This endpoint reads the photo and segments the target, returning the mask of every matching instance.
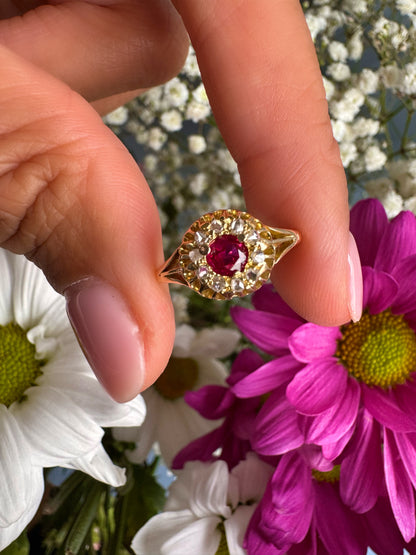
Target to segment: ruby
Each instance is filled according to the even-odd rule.
[[[207,262],[212,269],[218,274],[225,276],[232,276],[238,271],[243,271],[248,259],[248,250],[245,244],[238,239],[236,235],[226,234],[217,237],[210,245],[210,250],[206,257]]]

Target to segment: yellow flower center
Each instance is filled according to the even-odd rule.
[[[412,372],[416,371],[416,337],[415,333],[405,320],[403,315],[392,314],[389,309],[378,314],[373,315],[365,311],[359,322],[345,325],[341,328],[342,337],[339,341],[336,356],[349,372],[353,376],[359,381],[371,386],[376,386],[386,389],[405,382]]]
[[[198,379],[198,364],[193,358],[179,358],[171,357],[164,371],[155,383],[154,386],[160,395],[166,399],[171,400],[182,398],[187,391],[194,389]]]
[[[224,524],[221,522],[217,527],[221,534],[221,537],[219,545],[215,555],[230,555],[225,530]]]
[[[27,338],[26,333],[17,323],[10,323],[4,326],[0,326],[0,403],[8,407],[14,402],[23,400],[25,391],[30,387],[34,385],[37,378],[42,374],[41,368],[46,361],[36,359],[36,348]]]
[[[312,475],[315,480],[319,482],[323,482],[334,483],[338,482],[340,478],[340,465],[335,465],[330,471],[322,472],[324,471],[319,471],[315,469],[312,470]]]

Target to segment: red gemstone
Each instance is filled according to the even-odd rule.
[[[225,276],[232,276],[238,271],[243,271],[248,259],[248,250],[244,243],[238,240],[238,239],[235,235],[225,234],[217,237],[210,245],[210,250],[206,257],[209,266],[218,274]]]

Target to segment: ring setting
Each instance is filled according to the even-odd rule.
[[[245,296],[259,289],[269,278],[275,264],[300,241],[300,234],[295,230],[269,227],[248,213],[232,209],[214,211],[204,215],[194,222],[186,232],[180,245],[164,265],[159,274],[160,280],[171,283],[177,283],[188,286],[204,297],[221,300]]]

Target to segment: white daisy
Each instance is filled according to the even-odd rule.
[[[147,415],[143,425],[137,429],[114,430],[115,437],[120,440],[137,442],[136,450],[126,453],[133,462],[140,463],[146,458],[155,441],[168,467],[177,452],[191,441],[210,431],[218,425],[218,421],[208,421],[187,405],[184,399],[186,391],[198,389],[204,385],[213,384],[223,385],[227,374],[227,368],[216,358],[223,358],[231,354],[235,349],[240,336],[238,331],[218,327],[205,329],[198,332],[189,325],[183,324],[176,329],[175,343],[172,356],[165,371],[153,385],[142,394],[146,403]]]
[[[136,425],[142,422],[146,410],[141,396],[122,406],[110,398],[97,381],[83,355],[67,318],[64,299],[52,289],[39,269],[23,257],[0,250],[0,483],[0,550],[13,541],[22,531],[36,512],[43,494],[43,468],[57,466],[80,469],[97,479],[115,486],[125,483],[124,470],[113,465],[102,446],[103,427]]]
[[[273,472],[273,468],[250,453],[245,461],[240,462],[229,474],[227,464],[222,460],[210,464],[197,461],[188,462],[182,471],[177,471],[177,480],[170,486],[169,493],[164,512],[153,517],[142,527],[133,539],[131,547],[137,555],[175,555],[194,554],[214,555],[218,553],[228,553],[232,555],[242,555],[246,553],[242,546],[247,526]]]

